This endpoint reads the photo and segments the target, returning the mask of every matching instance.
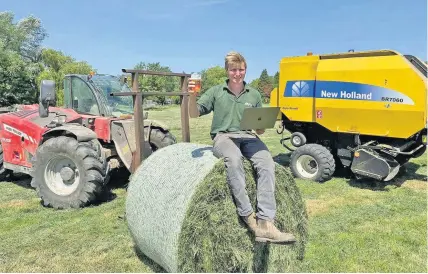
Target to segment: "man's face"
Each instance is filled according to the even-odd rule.
[[[229,65],[228,72],[228,77],[231,83],[238,84],[242,83],[245,77],[246,71],[244,63],[240,63],[242,64],[233,64]]]

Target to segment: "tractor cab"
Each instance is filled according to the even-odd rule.
[[[70,108],[81,114],[108,117],[119,117],[123,115],[133,115],[133,104],[132,97],[123,96],[117,97],[111,96],[110,93],[115,92],[131,92],[131,89],[117,77],[112,75],[101,74],[89,75],[71,74],[65,76],[64,83],[64,103],[66,108]]]

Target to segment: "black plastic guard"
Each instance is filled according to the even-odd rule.
[[[388,181],[395,177],[398,172],[400,167],[399,163],[392,158],[382,157],[377,153],[363,149],[359,149],[354,152],[353,161],[351,167],[352,172],[361,176],[373,178],[379,180]],[[354,155],[359,155],[357,157]]]

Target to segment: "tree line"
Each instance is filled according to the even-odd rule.
[[[56,49],[43,48],[42,44],[44,40],[48,35],[46,31],[41,24],[41,20],[33,16],[29,16],[14,23],[14,14],[10,12],[0,12],[0,106],[10,106],[16,104],[32,104],[38,102],[40,83],[44,79],[54,80],[57,94],[57,103],[63,104],[63,96],[62,92],[63,86],[63,78],[65,74],[72,73],[88,74],[95,69],[91,65],[84,61],[78,61]]]
[[[38,102],[40,84],[43,79],[54,80],[57,98],[57,105],[63,105],[63,79],[66,74],[88,74],[92,71],[97,74],[97,69],[85,61],[78,61],[71,56],[57,49],[43,47],[43,42],[49,35],[42,25],[40,19],[33,16],[24,18],[15,23],[13,12],[0,12],[0,108],[17,104],[33,104]],[[139,89],[143,92],[171,92],[180,90],[180,79],[176,77],[154,76],[145,75],[139,79]],[[227,77],[224,67],[216,66],[198,72],[202,75],[201,94],[211,87],[224,81]],[[259,77],[248,84],[258,89],[267,101],[270,91],[278,84],[278,72],[270,77],[265,68]],[[138,62],[133,69],[140,69],[167,72],[172,72],[170,68],[157,62],[150,63],[144,62]],[[163,105],[169,96],[153,96],[153,100]],[[173,102],[179,103],[179,97],[173,97]],[[120,78],[124,75],[116,75]]]

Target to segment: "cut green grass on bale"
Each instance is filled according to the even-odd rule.
[[[236,216],[236,210],[232,200],[225,195],[231,195],[227,186],[223,183],[226,177],[224,165],[220,161],[198,188],[195,194],[195,198],[190,205],[183,227],[180,239],[180,262],[184,272],[277,272],[298,272],[302,269],[301,263],[304,257],[308,234],[306,207],[301,199],[301,195],[289,171],[278,165],[275,170],[276,182],[277,215],[276,226],[282,231],[293,233],[298,240],[294,245],[256,244],[253,236],[249,237],[246,225],[241,226],[239,220]],[[245,161],[244,167],[246,172],[247,189],[254,212],[256,210],[256,183],[254,179],[256,176],[253,172],[248,161]],[[200,220],[206,217],[206,222],[201,224]],[[189,256],[196,260],[188,260]]]
[[[296,181],[307,207],[309,218],[309,235],[302,272],[427,272],[427,153],[405,165],[408,173],[401,173],[392,183],[358,182],[342,177],[337,177],[323,184],[297,179]],[[29,187],[30,181],[27,176],[10,182],[0,182],[0,272],[160,272],[164,271],[146,257],[136,252],[124,218],[126,192],[122,183],[116,182],[104,202],[92,207],[79,210],[56,211],[41,206],[34,190]],[[176,106],[160,111],[149,111],[149,118],[161,120],[170,126],[177,139],[181,142],[180,115],[180,108]],[[209,133],[211,115],[190,120],[191,141],[195,143],[211,144]],[[271,129],[261,136],[275,157],[276,161],[287,166],[289,154],[279,143],[280,138],[275,129]]]

